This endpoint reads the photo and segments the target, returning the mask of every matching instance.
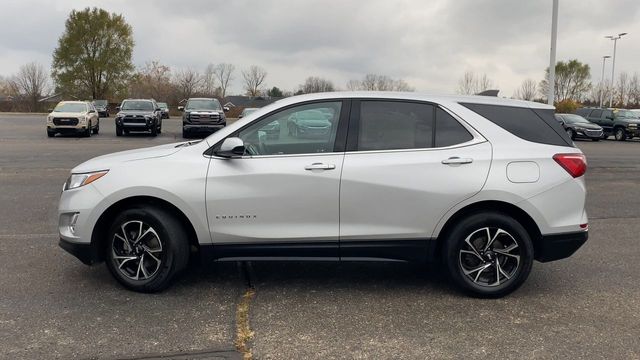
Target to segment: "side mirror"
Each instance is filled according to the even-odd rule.
[[[155,111],[160,112],[162,111],[162,109],[158,107],[158,108],[155,109]]]
[[[87,112],[89,113],[95,113],[96,111],[92,109]]]
[[[223,106],[223,111],[226,112],[227,112],[231,109],[229,107],[225,106],[224,108]]]
[[[606,116],[606,119],[613,120],[614,120],[614,117],[612,116]]]
[[[178,111],[184,111],[184,106],[178,106]]]
[[[116,110],[119,111],[121,110],[121,107],[120,106],[116,106]]]
[[[245,148],[243,140],[239,138],[235,137],[229,137],[224,140],[220,147],[215,153],[216,157],[217,156],[228,158],[238,158],[243,156],[245,152]]]
[[[49,108],[48,111],[48,112],[52,113],[50,112],[53,112],[54,109],[53,108]]]

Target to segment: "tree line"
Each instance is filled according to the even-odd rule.
[[[65,24],[65,29],[53,54],[52,68],[50,73],[39,63],[30,63],[22,66],[18,72],[9,78],[0,78],[0,95],[7,94],[22,102],[27,110],[34,111],[40,108],[39,101],[47,94],[57,94],[66,99],[105,99],[116,101],[127,97],[146,98],[150,97],[172,103],[176,103],[193,96],[226,97],[235,81],[240,81],[242,88],[242,94],[253,97],[265,96],[278,97],[317,92],[334,91],[338,89],[331,80],[317,76],[309,76],[294,90],[283,90],[275,86],[266,88],[268,71],[257,64],[238,70],[235,65],[228,63],[209,64],[203,69],[174,69],[156,60],[149,61],[139,68],[135,68],[132,61],[134,43],[132,27],[126,22],[123,16],[94,7],[81,10],[72,10]],[[363,78],[347,81],[346,88],[350,90],[369,90],[410,91],[414,90],[403,80],[376,74],[367,74]]]
[[[609,106],[609,100],[613,98],[612,106],[624,108],[640,108],[640,76],[637,72],[632,74],[621,72],[614,83],[606,79],[595,82],[591,82],[591,71],[589,65],[575,59],[566,61],[558,61],[555,67],[554,94],[554,104],[570,104],[570,107],[575,107],[579,104],[599,106],[602,101],[603,106]],[[513,98],[531,101],[546,101],[549,85],[549,69],[547,68],[543,79],[539,81],[530,78],[524,79],[518,88],[513,92]],[[495,87],[494,82],[485,74],[479,75],[473,72],[468,71],[458,80],[457,94],[476,94]]]

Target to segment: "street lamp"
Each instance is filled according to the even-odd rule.
[[[607,55],[605,56],[603,56],[603,60],[602,71],[600,87],[601,87],[600,94],[600,102],[599,106],[601,109],[603,104],[604,88],[604,77],[605,63],[607,58],[611,58],[611,56]]]
[[[617,40],[622,38],[621,37],[628,34],[625,32],[623,33],[619,33],[616,37],[616,35],[605,36],[605,38],[608,38],[614,41],[614,46],[612,64],[612,71],[611,82],[612,90],[613,90],[614,82],[615,63],[616,55],[616,50]],[[611,90],[610,98],[610,102],[609,107],[612,107],[613,97],[613,91],[612,92]]]

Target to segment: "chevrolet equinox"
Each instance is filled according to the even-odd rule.
[[[414,93],[346,92],[305,95],[287,98],[260,109],[200,141],[164,145],[97,157],[74,168],[64,186],[59,205],[60,246],[88,265],[104,261],[112,275],[126,288],[149,293],[165,289],[195,256],[211,260],[365,260],[438,261],[458,287],[475,297],[502,297],[519,287],[530,274],[533,261],[547,262],[571,256],[588,238],[585,194],[586,159],[553,116],[553,108],[544,104],[480,96],[433,96]],[[321,115],[323,120],[306,124],[314,136],[296,136],[288,131],[289,123],[311,113]],[[267,136],[275,121],[279,126],[280,136]]]

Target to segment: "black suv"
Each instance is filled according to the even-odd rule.
[[[211,98],[190,98],[184,107],[180,106],[178,109],[184,112],[182,117],[183,125],[182,134],[186,138],[195,133],[199,133],[210,134],[226,126],[226,118],[222,107],[217,99]]]
[[[153,137],[161,133],[162,123],[162,111],[154,100],[144,99],[125,99],[117,109],[119,111],[115,118],[116,132],[117,137],[125,134],[129,134],[130,131],[149,131]]]
[[[606,138],[613,134],[616,140],[621,141],[635,137],[640,137],[640,119],[638,119],[638,114],[628,110],[622,109],[598,108],[581,108],[576,111],[576,113],[591,122],[599,125],[603,128],[604,132],[603,138]]]
[[[93,104],[96,109],[97,110],[100,117],[109,117],[108,101],[106,100],[93,100]]]

